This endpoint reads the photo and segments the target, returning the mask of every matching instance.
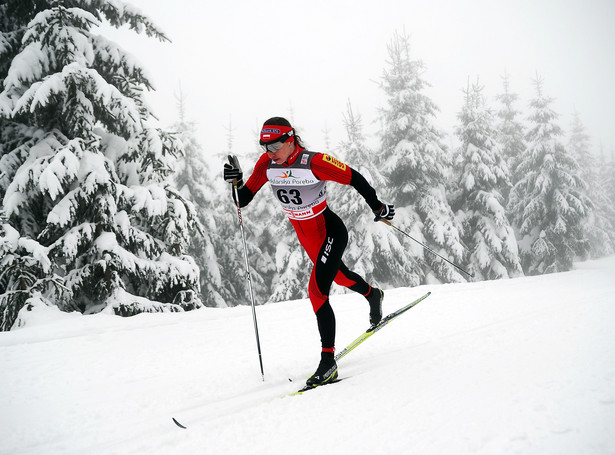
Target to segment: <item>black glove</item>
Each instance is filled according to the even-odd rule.
[[[378,210],[374,210],[373,212],[375,216],[374,221],[376,222],[382,219],[388,220],[392,220],[395,214],[395,212],[394,205],[390,204],[383,204]]]
[[[224,180],[230,183],[236,183],[238,188],[243,186],[243,173],[238,160],[235,155],[229,155],[228,157],[229,163],[224,164]]]

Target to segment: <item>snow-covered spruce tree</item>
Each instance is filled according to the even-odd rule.
[[[34,240],[20,236],[18,231],[9,224],[4,212],[0,210],[0,331],[9,331],[17,319],[20,310],[25,306],[32,307],[40,305],[52,305],[48,297],[57,297],[63,290],[61,278],[51,272],[51,263],[47,256],[47,250]]]
[[[47,250],[31,237],[24,237],[10,224],[3,205],[0,208],[0,331],[9,331],[17,319],[19,311],[25,306],[51,305],[46,296],[55,298],[62,290],[62,280],[52,272],[51,264],[47,256]],[[29,148],[43,138],[41,134],[33,129],[0,116],[0,199],[2,201],[14,176],[27,157]],[[34,217],[30,215],[26,221],[26,225],[35,223]],[[0,8],[6,9],[7,5],[1,5]],[[4,63],[4,58],[0,58],[0,62]],[[3,73],[2,81],[7,73]],[[1,12],[0,17],[4,17]]]
[[[39,225],[41,217],[39,213],[24,213],[21,222],[27,232],[24,236],[14,227],[6,213],[3,202],[0,213],[2,219],[0,229],[0,330],[10,330],[17,319],[19,311],[26,305],[30,308],[40,305],[51,305],[49,298],[57,298],[62,291],[62,280],[53,271],[51,262],[48,257],[48,249],[40,244],[29,232],[40,229]],[[16,121],[4,112],[7,107],[5,98],[0,96],[0,179],[0,200],[4,200],[10,185],[18,171],[28,158],[31,148],[43,149],[57,142],[55,136],[22,122]],[[15,57],[20,53],[27,23],[33,18],[37,11],[29,2],[13,2],[0,3],[0,89],[5,87]],[[23,71],[28,71],[28,60],[23,60]]]
[[[202,306],[198,296],[198,269],[191,257],[181,254],[189,232],[196,219],[190,204],[166,182],[181,151],[180,143],[175,136],[145,125],[151,115],[142,98],[143,89],[151,89],[151,85],[138,63],[114,43],[92,31],[104,19],[117,28],[126,23],[133,29],[161,39],[167,39],[145,16],[121,1],[41,1],[30,4],[11,0],[4,5],[11,16],[13,39],[3,39],[3,55],[13,56],[0,95],[0,118],[17,126],[20,136],[2,144],[3,162],[11,163],[2,202],[10,226],[17,231],[21,242],[38,241],[37,255],[45,254],[50,264],[41,279],[56,273],[64,282],[64,293],[53,301],[60,309],[93,312],[105,309],[120,315],[130,315],[144,311],[178,311]]]
[[[523,124],[520,118],[522,114],[516,109],[515,105],[519,98],[517,94],[510,91],[510,86],[509,75],[505,74],[502,78],[503,82],[503,92],[495,97],[502,104],[497,113],[499,120],[497,126],[498,136],[497,138],[502,147],[502,153],[506,162],[509,172],[509,178],[513,186],[519,180],[520,176],[516,176],[515,172],[521,159],[522,154],[526,147],[524,137],[525,133]],[[505,189],[504,195],[507,201],[509,189]]]
[[[581,177],[588,185],[584,192],[592,203],[589,212],[583,220],[583,229],[587,234],[591,249],[590,253],[592,257],[600,257],[612,254],[615,250],[615,225],[611,220],[615,220],[615,212],[614,201],[610,200],[601,184],[596,166],[596,161],[591,150],[590,139],[580,118],[579,113],[575,110],[573,114],[568,144],[568,149],[579,165]]]
[[[493,114],[486,104],[482,91],[483,87],[477,82],[465,90],[465,103],[458,117],[460,124],[456,131],[461,143],[458,168],[460,169],[457,200],[454,208],[462,224],[462,239],[469,251],[466,263],[470,272],[474,274],[476,280],[509,278],[522,275],[515,235],[506,215],[503,193],[510,185],[508,178],[508,170],[498,143]]]
[[[551,109],[553,99],[543,95],[543,82],[538,77],[535,82],[536,88],[536,98],[530,102],[532,113],[529,118],[530,127],[526,139],[527,147],[518,168],[521,179],[513,188],[510,195],[509,208],[520,249],[521,264],[526,275],[532,275],[571,270],[574,258],[585,256],[589,247],[583,227],[583,220],[591,206],[584,194],[585,183],[582,178],[576,161],[561,143],[562,130],[557,124],[558,115]]]
[[[335,184],[332,188],[329,203],[347,226],[349,233],[348,246],[342,260],[354,271],[365,277],[368,282],[375,283],[382,287],[392,287],[401,284],[410,285],[419,283],[418,275],[414,274],[414,279],[409,282],[408,277],[413,275],[413,267],[417,263],[401,243],[395,232],[381,223],[374,223],[371,211],[353,187]],[[383,199],[387,197],[386,192],[387,182],[374,164],[375,152],[366,144],[361,116],[355,114],[349,101],[342,120],[346,131],[346,139],[339,144],[339,157],[362,174],[379,193]],[[393,257],[402,268],[391,267],[387,260],[376,260],[376,255],[380,255],[381,259]]]
[[[423,62],[410,60],[409,37],[396,33],[388,46],[389,57],[381,85],[387,97],[388,106],[382,110],[381,153],[383,174],[390,189],[390,199],[396,206],[396,225],[405,230],[443,256],[460,263],[464,250],[459,237],[459,228],[448,202],[445,188],[446,174],[450,170],[451,160],[443,141],[443,134],[434,124],[437,107],[429,97],[423,93],[427,83],[422,79]],[[405,277],[405,282],[395,283],[399,286],[415,284],[417,276],[421,282],[461,282],[465,279],[452,267],[435,256],[426,252],[415,243],[403,238],[403,244],[409,254],[404,258],[387,257],[376,250],[374,261],[384,261],[379,267],[402,270],[406,267],[403,261],[413,261],[413,272]]]
[[[187,254],[193,257],[200,270],[200,277],[201,299],[205,306],[216,307],[223,307],[227,306],[221,294],[222,290],[222,276],[214,246],[215,238],[218,234],[216,221],[214,214],[218,199],[216,192],[215,179],[214,173],[205,159],[204,151],[196,138],[196,128],[194,123],[187,120],[185,116],[186,98],[181,90],[177,97],[179,120],[171,127],[178,134],[183,145],[184,155],[178,162],[175,168],[174,183],[184,197],[193,203],[200,223],[200,228],[191,233]]]
[[[348,246],[342,259],[350,268],[363,276],[369,281],[373,278],[373,265],[372,258],[374,247],[373,240],[367,228],[371,218],[371,211],[353,187],[342,185],[331,185],[327,187],[329,204],[345,223],[349,232]],[[373,186],[377,187],[383,182],[374,182],[374,178],[382,178],[374,168],[368,165],[370,160],[374,158],[374,153],[365,143],[361,116],[354,113],[351,102],[347,101],[347,110],[343,115],[343,123],[346,133],[346,139],[340,142],[337,157],[363,174]]]
[[[611,207],[615,207],[615,147],[611,149],[609,159],[605,158],[603,153],[601,152],[599,160],[599,166],[597,174],[600,184],[604,190],[606,197],[612,202]],[[610,222],[615,224],[615,216],[612,211],[607,214],[609,218]]]

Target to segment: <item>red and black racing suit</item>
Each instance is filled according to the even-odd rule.
[[[241,207],[247,205],[264,184],[269,181],[273,191],[294,228],[301,244],[314,264],[309,283],[309,297],[316,314],[323,350],[333,352],[335,340],[335,317],[328,298],[331,285],[333,281],[365,296],[371,292],[371,287],[361,276],[349,270],[342,260],[342,256],[348,241],[348,232],[342,220],[327,207],[325,180],[353,186],[364,198],[372,210],[379,210],[382,206],[375,191],[361,174],[335,158],[325,154],[307,151],[298,146],[286,163],[279,165],[274,162],[264,153],[256,163],[253,173],[244,185],[238,191],[239,203]]]

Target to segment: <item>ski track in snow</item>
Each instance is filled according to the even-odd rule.
[[[309,300],[271,304],[257,308],[266,381],[261,380],[250,308],[208,309],[180,314],[145,314],[126,319],[107,315],[82,316],[49,310],[44,314],[33,314],[25,328],[0,334],[0,454],[311,454],[325,451],[340,454],[615,454],[615,261],[614,257],[577,264],[573,272],[508,280],[387,290],[383,309],[387,314],[430,289],[433,294],[338,362],[343,383],[323,387],[293,398],[286,395],[300,388],[319,362],[319,339]],[[337,317],[337,347],[339,351],[367,327],[368,305],[359,295],[334,295],[331,300]],[[172,423],[172,416],[189,428],[185,431]]]

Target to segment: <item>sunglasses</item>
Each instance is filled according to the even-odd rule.
[[[263,147],[266,152],[275,153],[279,150],[284,146],[285,142],[278,141],[278,142],[263,145]]]
[[[275,142],[268,143],[266,144],[262,144],[263,149],[267,152],[274,153],[281,149],[284,145],[293,135],[293,129],[278,138]]]

